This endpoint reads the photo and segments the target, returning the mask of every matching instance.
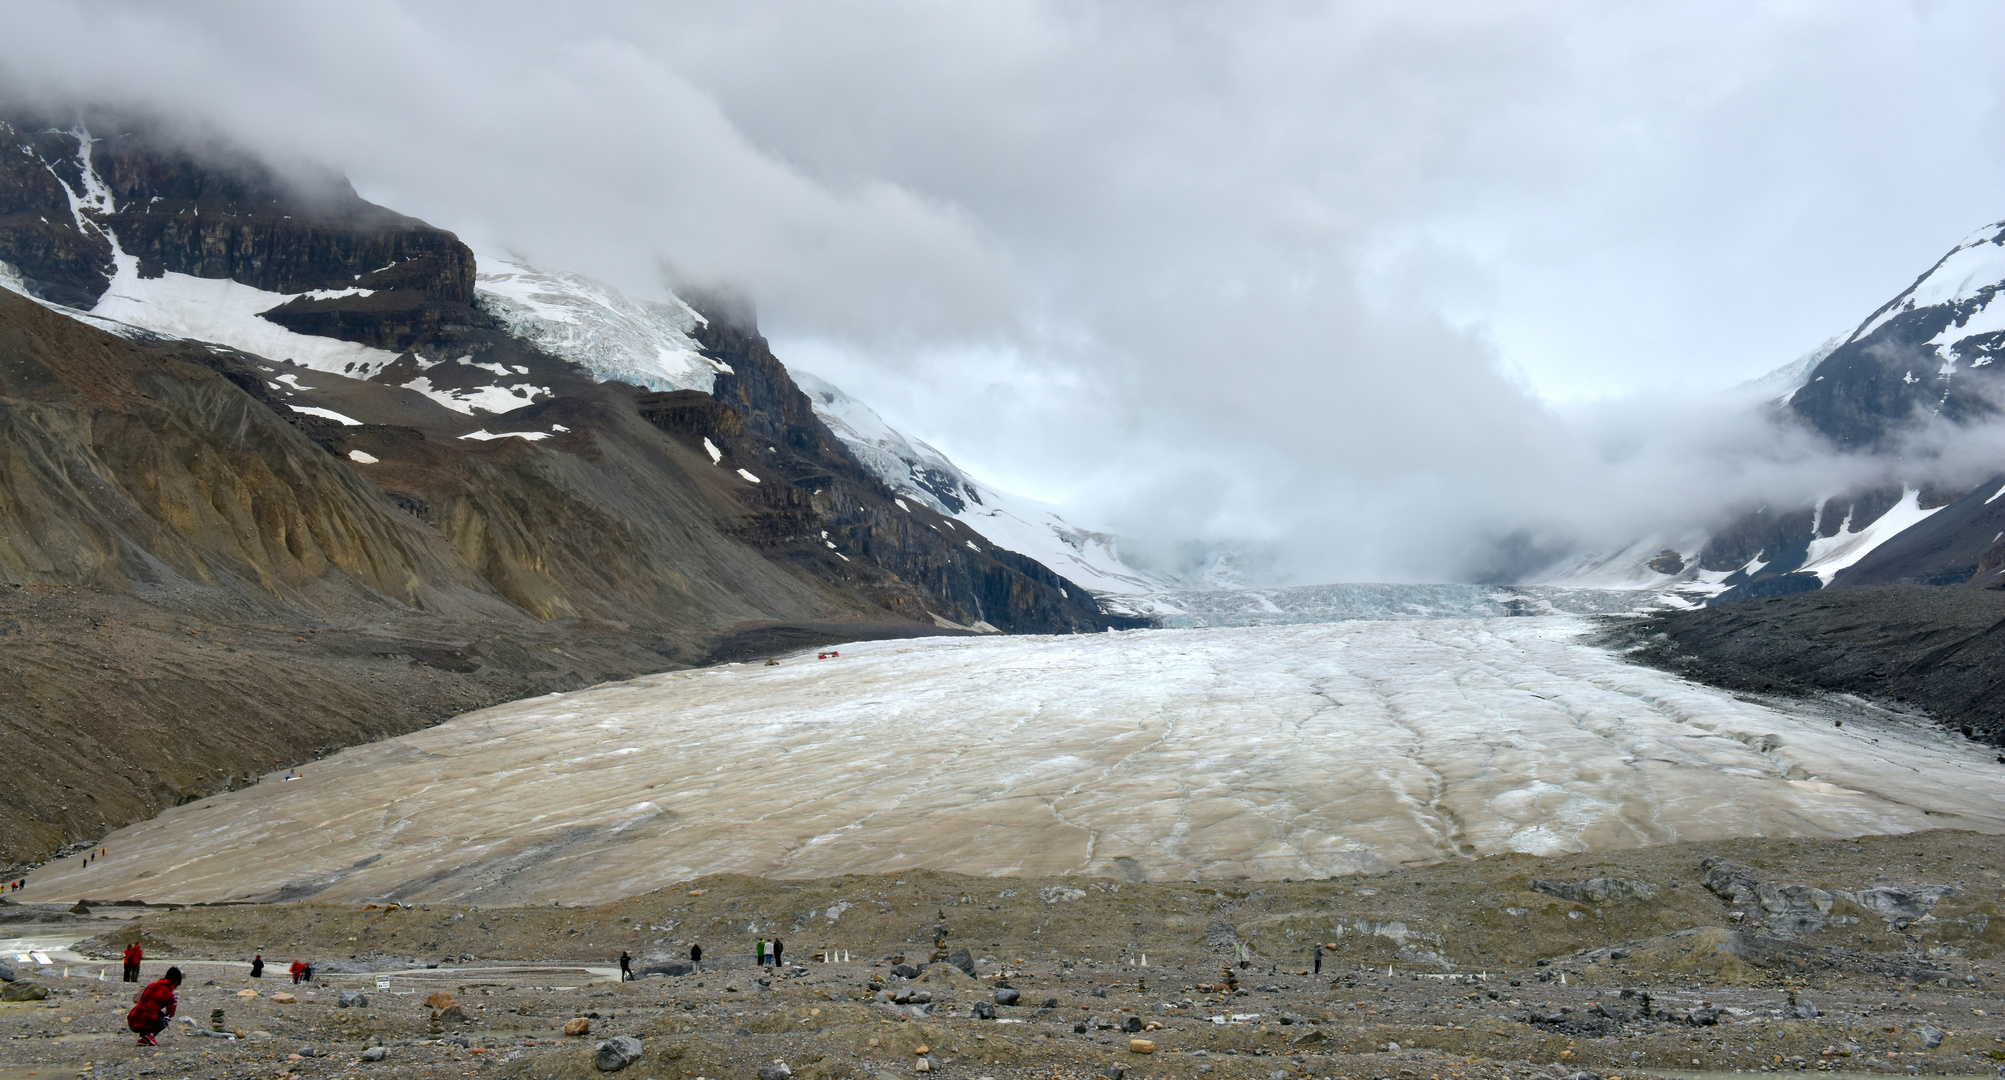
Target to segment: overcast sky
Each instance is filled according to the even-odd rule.
[[[142,102],[346,171],[367,197],[458,231],[474,244],[655,294],[668,282],[731,283],[752,293],[781,358],[826,377],[996,485],[1058,501],[1157,560],[1207,541],[1264,551],[1272,573],[1300,580],[1461,578],[1496,568],[1498,549],[1604,544],[1714,519],[1746,500],[1807,497],[1858,477],[1712,395],[1846,333],[1967,233],[2005,215],[1999,99],[2005,4],[1952,2],[1636,3],[1027,2],[600,3],[56,4],[3,0],[9,39],[0,63],[17,90]]]

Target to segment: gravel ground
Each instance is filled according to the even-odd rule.
[[[94,963],[22,979],[51,990],[46,1000],[0,1003],[0,1079],[43,1076],[598,1076],[599,1045],[627,1035],[641,1048],[624,1077],[755,1077],[779,1061],[800,1078],[941,1075],[977,1078],[1088,1077],[1323,1077],[1447,1080],[1774,1071],[1989,1075],[2005,1064],[2000,839],[1948,831],[1851,840],[1737,841],[1563,858],[1509,856],[1317,882],[1136,883],[1089,879],[985,879],[933,874],[789,881],[715,877],[593,908],[496,909],[312,904],[125,909],[65,927],[24,921],[15,933],[96,934],[76,948],[112,958],[127,939],[149,945],[148,979],[173,960],[189,971],[180,1014],[206,1030],[216,1008],[232,1038],[201,1037],[181,1023],[154,1048],[135,1048],[121,1025],[134,988],[96,980]],[[623,947],[648,967],[682,956],[692,936],[710,953],[703,970],[617,984],[608,965]],[[320,963],[314,984],[249,979],[241,958],[258,948],[278,975],[296,954]],[[788,942],[786,969],[755,969],[746,954],[754,937],[776,933]],[[392,934],[423,934],[429,954],[386,949]],[[974,975],[931,959],[966,949]],[[830,964],[813,954],[827,946],[854,951]],[[1329,945],[1320,975],[1310,971],[1315,943]],[[340,1007],[343,991],[362,991],[368,1003]],[[590,1033],[563,1034],[580,1017]]]

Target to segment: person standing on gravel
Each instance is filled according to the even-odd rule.
[[[140,968],[143,957],[143,952],[140,943],[136,940],[125,948],[123,956],[123,981],[127,983],[135,983],[139,981]]]
[[[310,969],[304,962],[295,959],[290,966],[289,970],[293,984],[297,985],[307,976]]]
[[[1314,947],[1313,954],[1313,973],[1319,975],[1321,967],[1323,955],[1323,947],[1321,943],[1317,943]]]
[[[771,952],[773,964],[777,970],[782,964],[782,955],[784,947],[784,942],[776,938],[771,944]]]
[[[619,959],[622,982],[629,981],[634,981],[633,973],[631,967],[631,957],[624,949]]]
[[[251,964],[250,977],[256,979],[261,978],[264,965],[261,954],[255,954]]]
[[[137,1046],[157,1046],[157,1035],[167,1027],[176,1010],[177,1004],[175,993],[183,978],[179,967],[170,967],[162,978],[149,985],[140,993],[128,1015],[128,1028],[139,1035]]]
[[[691,965],[700,967],[702,956],[702,949],[700,943],[692,943],[690,954]]]
[[[766,962],[766,942],[762,939],[755,941],[755,965],[763,968]]]

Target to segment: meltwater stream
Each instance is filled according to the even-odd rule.
[[[488,903],[600,901],[716,871],[805,877],[929,868],[984,875],[1092,874],[1154,879],[1230,876],[1311,878],[1505,851],[1556,853],[1743,835],[1828,836],[1950,827],[2005,831],[2005,769],[1975,745],[1831,704],[1771,708],[1626,662],[1586,640],[1584,618],[1378,620],[1075,636],[937,639],[845,645],[840,657],[670,673],[482,710],[422,732],[350,750],[247,789],[182,806],[107,838],[110,855],[85,870],[69,859],[37,871],[25,899],[456,899]]]

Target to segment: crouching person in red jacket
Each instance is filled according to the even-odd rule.
[[[176,990],[183,979],[179,967],[170,967],[162,978],[150,984],[141,992],[128,1016],[128,1027],[140,1036],[137,1045],[147,1046],[157,1045],[156,1036],[166,1029],[177,1008]]]

